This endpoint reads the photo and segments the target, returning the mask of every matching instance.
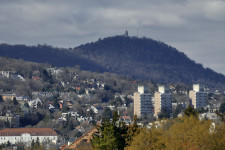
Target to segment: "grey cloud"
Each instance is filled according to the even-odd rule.
[[[158,40],[162,41],[171,45],[186,53],[189,57],[206,66],[211,67],[217,71],[225,74],[225,67],[224,69],[225,60],[220,56],[224,56],[225,48],[225,32],[224,28],[225,24],[225,1],[219,0],[212,1],[212,0],[143,0],[138,1],[134,0],[123,1],[119,0],[112,0],[108,1],[104,0],[48,0],[35,0],[31,1],[27,0],[0,0],[0,42],[4,42],[14,44],[18,43],[31,45],[35,45],[41,43],[45,43],[61,47],[72,47],[89,42],[95,41],[99,38],[121,34],[127,29],[131,35],[136,35],[149,37]]]

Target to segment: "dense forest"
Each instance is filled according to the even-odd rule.
[[[73,67],[76,65],[80,65],[81,68],[86,70],[95,71],[97,70],[101,72],[105,71],[105,69],[96,65],[95,64],[95,63],[87,59],[76,56],[72,53],[65,49],[53,48],[52,46],[44,45],[33,46],[17,45],[0,44],[0,56],[18,59],[22,59],[28,61],[40,63],[46,63],[59,67],[64,67],[68,66],[69,67]]]
[[[85,70],[99,72],[109,72],[126,75],[139,79],[145,79],[152,80],[158,83],[183,83],[187,84],[198,83],[203,83],[211,88],[215,87],[219,88],[223,87],[225,80],[225,76],[216,72],[209,68],[205,68],[201,65],[190,59],[183,53],[172,47],[162,42],[156,41],[149,38],[141,38],[125,36],[116,36],[103,39],[99,39],[98,41],[81,45],[77,47],[68,49],[56,48],[46,45],[31,46],[19,45],[14,45],[0,44],[0,56],[26,60],[35,62],[48,63],[58,67],[64,67],[68,66],[72,67],[79,65],[82,70]]]
[[[135,77],[147,79],[151,79],[157,82],[170,83],[182,82],[186,83],[190,83],[197,82],[206,84],[210,86],[213,85],[225,84],[225,75],[219,74],[208,68],[203,68],[203,66],[194,62],[194,61],[188,58],[185,54],[180,52],[174,48],[162,42],[161,42],[146,38],[141,38],[121,36],[116,36],[103,39],[104,40],[99,39],[96,43],[89,43],[75,48],[74,51],[76,54],[88,59],[94,61],[110,70],[110,71],[123,74],[129,74]]]

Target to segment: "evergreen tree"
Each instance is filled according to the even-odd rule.
[[[54,95],[53,98],[53,106],[58,109],[60,106],[58,100],[58,96]]]
[[[99,131],[94,134],[93,135],[91,142],[93,149],[104,150],[109,149],[107,150],[116,149],[120,150],[124,149],[125,145],[125,139],[123,136],[124,132],[126,132],[124,126],[116,125],[118,121],[119,117],[119,115],[115,112],[114,111],[112,121],[106,120],[104,120],[102,125],[97,127],[98,130]]]
[[[14,96],[13,101],[14,105],[18,105],[18,102]]]
[[[2,97],[2,95],[0,95],[0,102],[3,102],[4,101]]]
[[[24,103],[25,108],[26,107],[29,108],[29,105],[27,101]]]
[[[33,149],[35,145],[34,138],[31,143],[31,148]]]
[[[7,141],[7,147],[11,146],[11,145],[10,141]]]
[[[223,115],[225,112],[225,103],[222,103],[220,106],[219,110]]]
[[[188,108],[187,107],[184,111],[185,116],[191,116],[198,117],[198,113],[193,107],[189,105]]]
[[[111,119],[113,115],[112,116],[112,112],[110,108],[106,107],[104,110],[103,114],[102,112],[102,117],[108,120],[110,120]]]
[[[46,69],[45,69],[41,71],[41,76],[44,82],[48,82],[53,83],[53,79],[50,73],[49,75]]]
[[[124,134],[125,139],[126,143],[126,145],[130,146],[128,145],[130,145],[132,140],[135,135],[139,133],[140,129],[137,124],[137,117],[136,114],[133,118],[133,123],[132,124],[128,126],[127,134]]]
[[[35,147],[40,147],[40,144],[39,137],[37,137],[35,145]]]

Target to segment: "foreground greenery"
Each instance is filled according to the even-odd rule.
[[[141,129],[140,133],[136,135],[133,139],[132,144],[128,147],[125,148],[129,150],[142,149],[196,149],[200,150],[200,149],[204,150],[211,149],[215,150],[216,149],[224,149],[225,143],[225,123],[218,124],[214,127],[211,121],[208,120],[200,121],[195,117],[191,116],[192,117],[186,117],[179,119],[175,119],[167,122],[159,128],[154,127],[150,129],[145,128]]]
[[[117,149],[136,150],[165,149],[182,149],[205,150],[219,150],[224,149],[225,145],[225,123],[221,121],[218,125],[209,120],[205,120],[201,121],[194,115],[185,115],[184,117],[171,120],[163,120],[158,124],[153,125],[150,129],[145,127],[143,128],[138,128],[136,124],[136,119],[133,124],[127,127],[120,123],[116,124],[117,116],[115,113],[113,121],[105,121],[102,125],[98,127],[98,131],[93,135],[92,142],[92,148],[98,150],[108,150]]]

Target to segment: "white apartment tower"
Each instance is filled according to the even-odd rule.
[[[192,101],[192,105],[193,105],[195,109],[197,109],[205,107],[207,104],[207,94],[204,89],[204,86],[200,84],[193,84],[193,91],[192,89],[189,93],[189,97]]]
[[[171,99],[172,101],[172,96],[169,90],[170,89],[164,86],[158,86],[158,92],[155,92],[154,96],[155,104],[154,103],[155,108],[154,112],[154,116],[157,117],[158,115],[162,110],[162,109],[166,109],[169,113],[172,113],[172,104]]]
[[[153,107],[151,97],[151,95],[144,86],[138,86],[138,92],[135,92],[134,95],[134,115],[137,115],[138,118],[142,117],[145,113],[147,115],[149,114],[153,114]]]

